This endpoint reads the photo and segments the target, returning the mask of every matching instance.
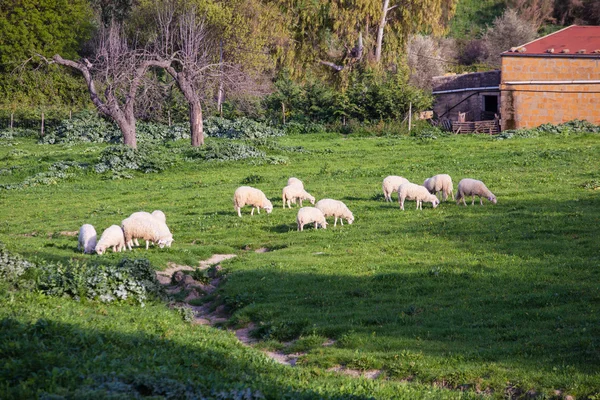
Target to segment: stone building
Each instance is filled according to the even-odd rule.
[[[501,98],[501,129],[513,129],[535,127],[545,123],[557,124],[575,119],[584,119],[596,124],[600,124],[600,26],[571,26],[559,31],[502,53],[501,82],[500,86]]]
[[[501,75],[500,70],[456,75],[433,77],[433,95],[435,96],[434,113],[438,119],[448,119],[452,121],[459,121],[458,114],[465,113],[465,121],[472,121],[493,120],[495,115],[499,113],[500,97],[499,87]]]

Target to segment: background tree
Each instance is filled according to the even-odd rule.
[[[519,46],[534,40],[537,36],[537,30],[533,24],[521,18],[515,10],[507,9],[503,15],[495,19],[493,25],[489,27],[483,37],[487,50],[488,58],[484,61],[491,66],[498,68],[501,66],[501,59],[500,54],[505,51],[510,50],[511,47]]]
[[[123,135],[124,144],[133,148],[137,148],[136,131],[136,120],[134,107],[139,87],[146,72],[152,66],[163,67],[168,64],[159,62],[146,51],[137,49],[127,41],[119,24],[113,23],[106,28],[100,29],[93,57],[91,61],[86,58],[80,61],[74,61],[66,59],[57,54],[51,59],[54,63],[73,68],[83,74],[92,102],[101,113],[113,119],[119,127]]]
[[[432,77],[443,75],[454,61],[456,57],[455,44],[452,39],[442,39],[424,35],[413,35],[409,40],[406,47],[407,59],[407,65],[410,71],[409,80],[410,84],[421,89],[432,90]]]

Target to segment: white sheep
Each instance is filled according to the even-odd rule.
[[[354,220],[354,217],[352,213],[345,204],[341,201],[330,199],[321,199],[316,203],[315,207],[322,211],[322,212],[325,217],[334,216],[334,228],[337,224],[337,220],[339,217],[342,227],[344,218],[347,220],[348,224],[352,224]]]
[[[315,229],[318,229],[318,226],[320,226],[324,229],[326,229],[327,223],[322,211],[317,208],[313,207],[303,207],[299,209],[297,216],[297,227],[298,231],[303,231],[304,224],[312,223],[314,222]]]
[[[422,210],[422,203],[423,201],[432,203],[433,208],[436,208],[439,203],[439,199],[434,195],[432,194],[423,186],[408,182],[403,184],[399,186],[398,191],[398,198],[400,205],[401,210],[404,210],[404,200],[416,200],[417,206],[416,208]]]
[[[158,219],[164,223],[166,223],[166,216],[163,211],[159,210],[155,210],[150,214],[153,216]]]
[[[383,181],[382,188],[385,200],[390,202],[392,201],[391,197],[392,193],[397,192],[400,185],[407,182],[408,184],[409,180],[403,177],[399,176],[395,176],[387,176]]]
[[[302,208],[302,200],[309,200],[311,204],[315,205],[315,198],[303,189],[305,188],[298,185],[289,185],[284,187],[282,193],[282,197],[283,207],[284,209],[287,201],[288,208],[291,208],[290,202],[295,204],[298,199]]]
[[[132,250],[132,246],[134,243],[134,239],[140,238],[146,240],[146,249],[148,249],[150,242],[157,244],[161,248],[165,247],[170,247],[174,239],[167,225],[158,219],[147,213],[143,212],[138,212],[127,218],[122,221],[121,226],[123,230],[125,238],[125,242],[129,250]]]
[[[78,238],[78,250],[83,252],[87,254],[90,254],[94,252],[97,242],[97,233],[94,227],[90,224],[85,224],[80,227]]]
[[[121,227],[117,225],[111,225],[110,227],[104,230],[99,240],[96,245],[95,250],[98,255],[102,255],[107,249],[112,247],[113,252],[122,252],[125,248],[125,242],[124,233]]]
[[[466,207],[465,197],[471,195],[472,197],[472,205],[474,205],[474,200],[475,196],[479,196],[480,205],[483,205],[482,197],[486,198],[494,204],[498,203],[497,202],[496,196],[489,190],[483,182],[475,179],[465,178],[460,181],[458,185],[456,200],[458,206],[461,200]]]
[[[303,182],[299,179],[294,177],[290,177],[288,180],[287,185],[289,186],[294,185],[299,186],[302,188],[304,188]]]
[[[448,195],[449,197],[454,200],[453,191],[453,183],[451,177],[447,174],[439,174],[432,177],[426,179],[423,184],[431,194],[437,195],[438,192],[442,191],[442,200],[445,201],[448,199]]]
[[[234,207],[237,212],[239,217],[241,217],[241,208],[246,205],[251,205],[252,207],[251,215],[253,215],[255,207],[260,215],[260,208],[263,208],[268,214],[272,212],[273,208],[272,204],[261,190],[247,186],[242,186],[237,188],[234,194],[233,203],[234,201]]]

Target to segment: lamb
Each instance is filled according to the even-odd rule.
[[[395,176],[387,176],[383,181],[382,187],[384,196],[386,201],[391,202],[391,194],[398,191],[398,188],[401,184],[410,182],[406,178],[399,176]]]
[[[460,181],[458,185],[456,200],[458,206],[461,200],[466,207],[465,196],[472,195],[472,205],[474,205],[474,199],[476,195],[479,196],[480,205],[483,205],[482,197],[486,198],[494,204],[498,203],[497,202],[496,196],[487,188],[483,182],[475,179],[465,178]]]
[[[289,185],[284,188],[282,192],[282,197],[283,207],[284,209],[287,201],[288,208],[291,208],[290,202],[296,204],[296,200],[299,200],[301,208],[302,206],[302,200],[309,200],[311,204],[315,205],[315,198],[303,189],[303,187],[298,185]]]
[[[124,234],[122,228],[117,225],[111,225],[110,227],[104,230],[99,240],[96,245],[95,250],[98,255],[102,255],[108,248],[112,247],[113,252],[122,252],[125,248],[125,239]]]
[[[268,215],[272,212],[273,208],[272,204],[261,190],[247,186],[242,186],[237,188],[234,194],[233,203],[234,201],[234,207],[237,212],[239,217],[241,217],[241,208],[246,205],[251,205],[252,207],[251,215],[253,215],[255,207],[260,215],[260,208],[264,208]]]
[[[97,243],[97,234],[95,228],[90,224],[85,224],[80,227],[78,238],[78,250],[82,252],[82,249],[85,254],[89,254],[93,253]]]
[[[441,191],[443,201],[447,201],[449,195],[454,201],[453,190],[453,183],[451,177],[447,174],[439,174],[432,177],[428,178],[424,181],[423,186],[427,188],[430,193],[435,195]]]
[[[290,177],[288,180],[287,185],[288,186],[294,185],[304,188],[303,182],[299,179],[294,177]]]
[[[299,209],[297,216],[297,226],[298,231],[303,231],[304,224],[312,223],[314,222],[315,229],[318,229],[319,224],[323,229],[326,229],[327,223],[322,211],[317,208],[313,207],[303,207]]]
[[[174,239],[167,225],[150,214],[143,212],[138,212],[123,220],[121,224],[125,238],[125,242],[129,250],[132,250],[133,240],[139,238],[146,240],[146,249],[148,249],[150,242],[156,243],[161,248],[165,247],[170,247]]]
[[[436,208],[439,203],[438,198],[432,194],[423,186],[408,182],[403,184],[399,186],[398,191],[398,198],[400,205],[401,210],[404,210],[404,203],[405,199],[412,200],[416,200],[417,206],[416,208],[422,210],[422,203],[423,201],[432,203],[433,208]]]
[[[342,227],[344,218],[347,220],[348,224],[352,224],[354,220],[354,217],[352,213],[345,204],[341,201],[330,199],[323,199],[318,201],[315,207],[322,211],[322,212],[325,217],[334,216],[334,228],[337,224],[337,220],[339,217]]]

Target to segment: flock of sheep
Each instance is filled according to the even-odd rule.
[[[89,255],[95,251],[98,255],[102,255],[108,248],[112,248],[113,252],[119,252],[123,251],[127,248],[131,251],[133,245],[139,246],[138,238],[146,240],[146,249],[148,249],[150,243],[156,244],[161,248],[165,247],[170,247],[173,241],[173,237],[166,223],[166,216],[161,210],[156,210],[151,213],[145,212],[135,212],[121,222],[121,226],[113,225],[104,230],[99,240],[97,240],[97,234],[95,228],[90,224],[85,224],[80,228],[78,238],[78,249]]]
[[[136,212],[122,221],[121,226],[113,225],[104,230],[98,242],[95,228],[88,223],[80,227],[78,249],[86,253],[95,252],[101,256],[108,248],[112,248],[113,252],[122,251],[126,249],[132,250],[133,245],[139,246],[138,239],[145,239],[147,250],[150,243],[157,244],[160,248],[172,246],[173,237],[166,223],[166,215],[161,211],[156,209],[153,213],[143,212]],[[342,201],[331,199],[322,199],[315,203],[315,197],[306,191],[301,180],[291,177],[282,191],[282,200],[283,208],[299,202],[301,207],[298,211],[296,220],[298,231],[303,231],[304,225],[314,223],[314,229],[327,227],[326,217],[334,217],[334,227],[339,219],[342,226],[344,218],[351,225],[354,220],[354,215]],[[404,203],[407,199],[416,201],[417,209],[422,209],[422,202],[430,202],[435,209],[440,202],[436,194],[441,193],[442,200],[446,201],[449,197],[454,200],[452,178],[446,174],[439,174],[425,180],[423,185],[415,184],[400,176],[388,176],[383,181],[382,188],[385,200],[391,202],[391,194],[397,191],[400,208],[404,211]],[[269,214],[273,209],[273,205],[261,190],[248,186],[241,186],[235,190],[233,201],[236,212],[241,217],[241,208],[247,205],[252,207],[251,215],[256,211],[260,214],[261,207]],[[472,206],[477,195],[482,206],[484,197],[496,205],[496,196],[479,180],[464,178],[458,184],[456,199],[457,206],[462,202],[466,206],[465,197],[472,196]],[[302,201],[309,200],[314,207],[302,207]]]
[[[315,204],[315,197],[308,193],[304,188],[303,182],[292,176],[282,191],[282,200],[283,208],[291,208],[291,203],[295,204],[298,200],[301,206],[297,215],[297,230],[302,231],[305,224],[314,223],[315,230],[321,227],[325,230],[327,225],[326,217],[334,216],[334,227],[339,217],[342,226],[345,218],[350,225],[354,220],[353,214],[342,201],[330,199],[322,199]],[[440,202],[436,193],[441,193],[442,200],[446,201],[450,196],[454,201],[452,178],[446,174],[439,174],[425,180],[423,185],[415,184],[400,176],[388,176],[383,181],[382,187],[385,200],[392,202],[391,194],[397,191],[400,207],[403,211],[405,200],[416,200],[417,209],[422,209],[422,202],[431,202],[434,209]],[[252,206],[251,216],[256,208],[259,214],[262,207],[267,213],[272,213],[273,205],[261,190],[247,186],[237,188],[234,194],[234,207],[237,213],[241,218],[241,208],[247,205]],[[461,202],[466,206],[465,198],[472,195],[472,204],[474,204],[475,196],[479,197],[482,206],[484,197],[496,205],[496,196],[487,188],[483,182],[475,179],[465,178],[459,182],[456,199],[457,205]],[[302,200],[309,200],[315,207],[302,207]]]
[[[353,214],[344,203],[338,200],[330,199],[322,199],[315,204],[315,197],[311,195],[304,189],[304,185],[302,181],[294,177],[288,179],[287,186],[283,187],[282,196],[283,209],[287,205],[290,209],[292,204],[300,203],[300,208],[297,215],[297,230],[301,232],[306,224],[313,223],[316,230],[320,226],[325,230],[327,225],[326,217],[334,216],[334,226],[337,226],[337,219],[343,226],[343,219],[347,220],[348,224],[352,224],[354,220]],[[241,218],[241,208],[247,205],[252,206],[251,216],[256,208],[259,214],[261,209],[264,209],[267,213],[271,213],[273,209],[273,205],[261,190],[247,186],[243,186],[236,189],[233,200],[235,209]],[[307,200],[316,207],[302,207],[302,201]]]

